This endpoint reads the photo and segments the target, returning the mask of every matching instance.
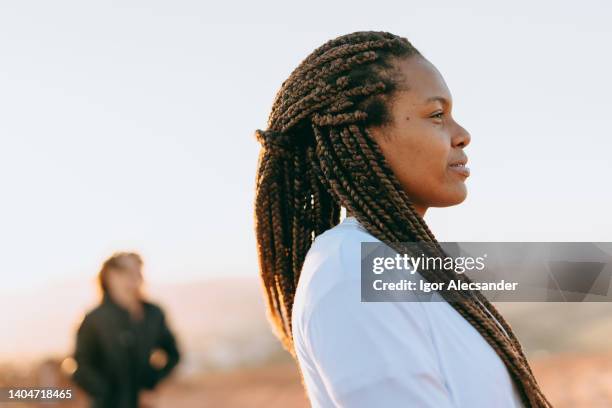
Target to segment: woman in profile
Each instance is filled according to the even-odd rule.
[[[152,401],[151,390],[165,377],[169,374],[179,361],[179,354],[174,336],[166,324],[164,314],[160,307],[144,300],[141,290],[143,281],[142,274],[142,259],[137,253],[121,252],[115,254],[105,261],[99,273],[99,283],[103,296],[99,306],[87,313],[78,330],[74,357],[78,366],[72,379],[90,395],[93,408],[120,408],[151,407]]]
[[[407,39],[385,32],[366,31],[339,36],[314,50],[287,78],[276,95],[268,121],[268,129],[255,131],[261,145],[256,182],[255,215],[260,272],[267,299],[269,317],[279,338],[298,363],[308,397],[313,407],[410,407],[431,408],[550,407],[533,374],[519,342],[508,323],[480,292],[457,293],[458,302],[361,302],[360,242],[426,242],[440,257],[446,255],[423,219],[428,208],[457,205],[466,199],[467,157],[464,151],[472,136],[452,118],[452,96],[441,74]],[[443,271],[423,271],[423,277],[430,282],[448,282],[451,276]],[[341,221],[341,208],[348,213]]]

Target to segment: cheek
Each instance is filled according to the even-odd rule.
[[[113,279],[109,279],[108,282],[108,286],[109,288],[113,293],[121,295],[121,294],[125,293],[126,289],[126,284],[125,279],[122,279],[122,277],[118,276]]]
[[[448,170],[447,165],[449,159],[450,143],[446,138],[438,134],[427,133],[425,128],[418,137],[395,138],[392,142],[381,144],[381,149],[390,166],[404,189],[414,202],[431,206],[445,206],[460,203],[465,197],[465,186],[462,179]]]
[[[414,189],[433,184],[440,184],[445,179],[445,164],[448,160],[448,148],[445,141],[440,137],[435,135],[427,134],[425,128],[425,132],[419,132],[420,136],[413,136],[397,137],[381,146],[386,159],[399,180]]]
[[[141,282],[141,280],[137,277],[131,277],[129,281],[129,285],[130,289],[138,288],[140,286]]]

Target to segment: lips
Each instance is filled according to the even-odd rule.
[[[466,157],[459,160],[452,162],[449,166],[451,170],[460,174],[467,177],[470,175],[470,169],[466,166],[467,162],[467,157]]]
[[[464,157],[460,159],[452,162],[451,161],[450,166],[454,166],[461,165],[465,166],[467,164],[468,160],[468,158],[466,157]]]

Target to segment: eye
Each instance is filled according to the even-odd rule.
[[[441,112],[436,113],[429,117],[435,118],[439,118],[440,120],[443,115],[444,113],[443,111],[439,111]]]

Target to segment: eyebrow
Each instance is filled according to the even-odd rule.
[[[441,96],[434,96],[427,98],[424,103],[428,103],[436,101],[441,102],[442,104],[447,106],[450,105],[450,102],[445,98]]]

